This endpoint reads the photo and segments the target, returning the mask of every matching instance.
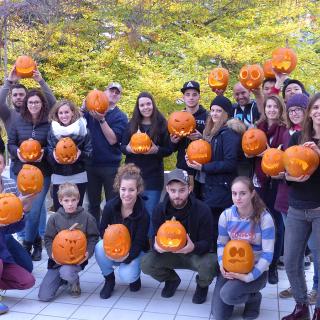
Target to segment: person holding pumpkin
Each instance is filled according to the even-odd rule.
[[[130,291],[137,292],[141,287],[141,282],[140,275],[141,271],[140,264],[143,254],[149,250],[148,234],[150,218],[141,195],[143,191],[143,180],[141,176],[141,170],[135,164],[130,163],[121,166],[118,171],[114,181],[114,189],[118,194],[116,197],[108,201],[104,208],[100,225],[100,235],[103,239],[106,228],[110,225],[120,224],[125,226],[129,232],[132,245],[128,246],[128,240],[117,233],[116,235],[117,239],[113,240],[100,240],[96,246],[95,251],[95,257],[105,279],[105,283],[100,293],[101,299],[108,299],[111,295],[115,285],[114,266],[119,266],[119,276],[124,282],[129,283]],[[123,252],[124,256],[117,257],[112,254],[114,250]],[[105,244],[109,246],[110,250],[106,250]],[[129,248],[125,253],[125,247]]]
[[[80,297],[81,291],[78,273],[83,270],[88,263],[88,259],[93,255],[95,246],[99,238],[99,232],[94,217],[86,211],[80,206],[78,206],[80,198],[80,193],[76,184],[70,183],[64,183],[59,186],[58,197],[61,206],[56,213],[52,214],[49,218],[44,239],[45,245],[48,255],[48,270],[40,285],[38,296],[39,300],[44,301],[51,301],[55,297],[59,287],[67,283],[70,295],[74,297]],[[82,231],[86,239],[82,239],[77,236],[73,236],[73,227]],[[62,243],[54,243],[54,239],[60,231],[64,231],[63,239]],[[77,256],[84,244],[87,248],[84,256]],[[56,249],[59,254],[60,260],[52,254]],[[77,263],[73,264],[72,259]],[[73,243],[68,246],[68,242]]]
[[[171,154],[170,141],[169,135],[167,129],[167,123],[165,119],[158,109],[152,95],[147,92],[142,92],[138,95],[132,117],[123,135],[121,147],[122,152],[126,155],[125,163],[133,163],[140,168],[142,177],[144,182],[144,190],[143,195],[147,198],[145,201],[145,206],[151,217],[154,208],[159,202],[164,182],[164,169],[163,158]],[[145,146],[146,142],[137,140],[137,145],[130,141],[132,135],[139,131],[147,134],[151,141],[151,147]],[[142,147],[148,147],[148,151],[141,153],[137,150]],[[150,223],[149,232],[150,239],[153,233],[152,228]]]
[[[79,189],[80,195],[79,205],[82,206],[84,196],[87,184],[87,174],[85,168],[86,163],[90,162],[92,151],[91,137],[86,126],[86,121],[72,102],[67,100],[62,100],[56,103],[49,116],[49,120],[51,120],[51,124],[48,136],[48,161],[51,165],[53,173],[51,177],[51,182],[53,186],[52,193],[53,202],[55,211],[57,211],[60,206],[57,194],[59,185],[65,182],[75,183]],[[61,151],[56,149],[59,140],[68,137],[76,144],[77,154],[72,154],[73,149],[70,148],[70,153],[65,155],[68,159],[67,163],[61,161],[58,154],[56,153]]]
[[[316,257],[319,266],[320,252],[319,253],[320,244],[320,200],[318,192],[320,181],[320,169],[318,166],[313,173],[294,177],[287,172],[286,179],[289,184],[289,207],[286,222],[286,228],[284,246],[284,260],[286,272],[291,286],[293,296],[296,302],[296,305],[292,313],[282,318],[282,320],[287,320],[310,319],[309,302],[303,264],[305,251],[310,234],[313,233],[315,243]],[[306,111],[306,115],[302,130],[293,134],[290,140],[289,147],[296,145],[302,145],[312,149],[319,157],[320,153],[319,143],[320,141],[320,93],[317,93],[311,98]],[[317,300],[312,320],[320,319],[320,304],[319,283],[318,286]]]
[[[230,318],[233,311],[234,305],[245,303],[245,307],[243,315],[243,319],[256,319],[259,315],[262,297],[260,290],[266,286],[267,280],[267,271],[272,259],[274,247],[275,231],[273,220],[264,203],[255,190],[251,179],[247,177],[239,176],[232,182],[231,189],[233,205],[222,213],[219,219],[219,234],[217,242],[218,248],[218,259],[220,270],[214,290],[211,311],[216,320],[226,320]],[[252,247],[254,254],[253,268],[250,272],[236,273],[225,269],[235,267],[239,270],[244,269],[250,264],[248,252],[240,245],[232,250],[239,253],[242,249],[244,253],[237,260],[237,256],[234,252],[226,251],[225,247],[229,240],[240,240],[248,242]],[[232,261],[227,260],[230,256]]]

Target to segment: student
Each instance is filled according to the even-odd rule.
[[[51,165],[52,171],[51,181],[53,186],[52,193],[53,202],[55,211],[57,211],[60,205],[57,195],[59,185],[66,182],[75,183],[79,189],[80,195],[79,206],[82,206],[84,196],[87,184],[87,174],[84,165],[90,161],[92,150],[91,138],[86,127],[86,120],[80,116],[80,113],[73,103],[67,100],[61,100],[56,103],[49,116],[49,120],[51,120],[51,124],[48,136],[48,160]],[[78,148],[77,156],[73,163],[67,164],[60,163],[56,156],[55,149],[56,145],[60,139],[65,137],[68,137],[72,139]]]
[[[266,209],[265,205],[254,189],[252,181],[247,177],[240,176],[233,181],[231,186],[232,194],[233,206],[222,213],[219,220],[218,255],[218,260],[220,268],[220,273],[217,280],[213,295],[212,306],[212,312],[217,320],[226,320],[230,318],[233,311],[234,305],[245,303],[243,319],[256,319],[259,315],[262,297],[260,290],[266,286],[267,280],[267,271],[272,259],[273,254],[275,230],[272,217]],[[244,240],[250,243],[253,249],[255,258],[255,264],[253,270],[247,274],[243,274],[228,272],[224,269],[222,258],[225,245],[230,240]]]
[[[40,285],[38,296],[39,300],[44,301],[51,301],[55,296],[60,286],[67,282],[70,295],[74,297],[80,297],[81,291],[78,273],[83,270],[88,263],[88,259],[93,255],[95,246],[99,238],[99,234],[95,220],[92,215],[91,215],[78,205],[80,198],[80,194],[76,185],[71,183],[64,183],[59,186],[58,194],[58,198],[61,205],[57,212],[51,215],[48,221],[44,240],[49,259],[48,260],[48,270]],[[61,265],[57,262],[56,262],[52,253],[52,244],[55,237],[60,231],[71,228],[70,227],[76,223],[78,223],[78,228],[85,233],[87,240],[87,250],[86,255],[82,262],[76,265]]]

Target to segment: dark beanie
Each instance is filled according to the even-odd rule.
[[[230,118],[232,115],[232,105],[231,101],[227,98],[223,96],[216,96],[212,101],[210,105],[210,109],[213,105],[216,105],[222,108],[229,116]]]
[[[292,107],[300,107],[306,109],[308,105],[309,101],[309,97],[304,94],[296,94],[292,96],[288,99],[288,100],[286,104],[287,110]]]
[[[309,95],[305,89],[304,85],[299,80],[293,79],[287,79],[284,83],[284,85],[282,91],[282,95],[284,99],[285,97],[285,91],[288,86],[289,85],[294,83],[295,84],[299,85],[301,87],[302,91],[305,95],[309,96]]]

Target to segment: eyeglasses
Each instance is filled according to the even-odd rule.
[[[40,105],[41,103],[41,101],[28,101],[28,105]]]
[[[289,116],[290,115],[296,114],[301,113],[299,114],[303,113],[303,109],[301,108],[298,108],[294,109],[290,109],[288,112]]]

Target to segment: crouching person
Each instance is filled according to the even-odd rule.
[[[208,288],[216,274],[216,265],[217,259],[216,254],[212,252],[213,244],[213,226],[210,208],[204,203],[196,198],[191,192],[188,175],[186,171],[179,169],[175,169],[168,174],[166,189],[167,193],[163,202],[156,207],[153,212],[152,219],[155,235],[162,224],[167,220],[171,220],[173,217],[183,225],[187,233],[187,244],[181,249],[174,252],[167,252],[158,245],[156,235],[154,238],[154,250],[149,252],[142,258],[141,267],[144,273],[150,275],[157,280],[166,283],[160,296],[168,298],[173,296],[181,281],[174,269],[187,269],[199,272],[196,278],[197,286],[192,299],[193,303],[200,304],[205,302],[208,292]]]
[[[44,301],[49,301],[54,298],[60,286],[64,284],[68,284],[68,290],[71,296],[76,297],[80,297],[81,291],[78,273],[85,268],[88,263],[88,259],[93,255],[95,246],[99,238],[99,234],[96,222],[92,215],[85,211],[82,207],[78,206],[80,195],[78,188],[75,184],[68,183],[64,183],[59,186],[58,194],[58,198],[61,205],[57,212],[51,215],[48,221],[44,238],[46,249],[49,257],[48,262],[48,270],[40,286],[38,296],[39,300]],[[87,251],[83,260],[75,264],[61,264],[56,261],[53,252],[53,240],[58,233],[63,230],[69,229],[77,223],[76,227],[85,234],[87,242]]]

